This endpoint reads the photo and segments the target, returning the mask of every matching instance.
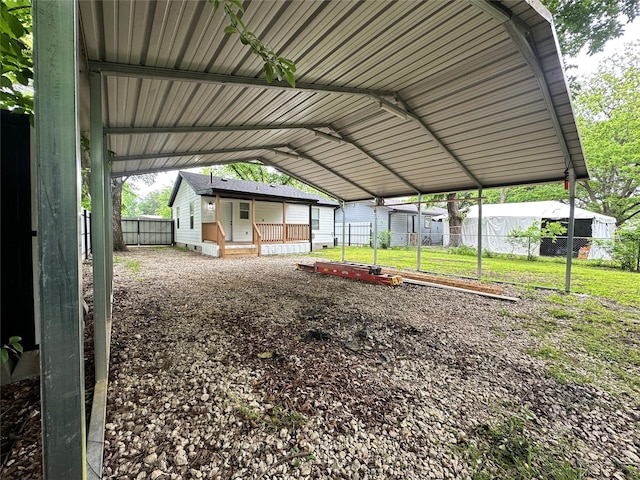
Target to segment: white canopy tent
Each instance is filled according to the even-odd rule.
[[[543,220],[560,221],[566,222],[570,216],[570,205],[556,201],[539,201],[531,202],[496,204],[485,204],[482,208],[482,245],[484,249],[498,253],[510,253],[520,255],[527,255],[527,248],[509,241],[509,234],[516,229],[525,230],[534,224],[540,225]],[[576,207],[575,212],[575,220],[591,220],[591,237],[600,240],[612,240],[615,232],[616,218],[600,214]],[[470,207],[463,221],[462,228],[462,241],[464,245],[475,248],[478,244],[478,207],[474,205]],[[588,259],[610,259],[610,254],[606,248],[597,242],[592,242],[588,255]],[[540,243],[534,250],[534,255],[540,255]],[[449,228],[445,224],[444,228],[447,233]]]

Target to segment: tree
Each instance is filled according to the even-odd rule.
[[[564,190],[563,184],[557,183],[552,183],[550,184],[512,187],[507,187],[499,189],[489,189],[482,192],[485,198],[484,203],[492,204],[501,203],[509,203],[556,200],[568,199],[568,190]]]
[[[20,113],[33,114],[33,94],[30,88],[33,75],[32,46],[32,26],[31,5],[29,0],[3,0],[0,4],[0,50],[2,67],[0,81],[0,108]]]
[[[509,232],[508,237],[508,242],[515,246],[526,249],[527,253],[527,258],[530,262],[535,259],[535,251],[543,238],[550,238],[553,244],[556,242],[558,236],[563,235],[567,232],[567,228],[562,226],[560,222],[549,222],[543,224],[535,223],[531,224],[527,229],[516,228]]]
[[[288,175],[282,173],[273,168],[257,163],[233,163],[205,168],[202,172],[206,174],[212,173],[217,176],[225,176],[242,180],[281,185],[289,185],[304,191],[322,194],[313,188],[299,181]]]
[[[158,215],[164,218],[171,218],[171,209],[168,205],[168,201],[172,191],[172,186],[164,189],[150,192],[148,194],[142,201],[137,204],[138,214],[141,215]]]
[[[631,22],[640,15],[640,0],[607,0],[587,1],[565,0],[542,0],[553,16],[563,55],[575,56],[586,45],[590,55],[601,51],[608,40],[622,36],[626,24]]]
[[[603,61],[594,75],[584,81],[574,98],[578,117],[578,123],[582,137],[583,149],[590,169],[591,181],[579,182],[584,194],[582,199],[589,209],[615,217],[619,226],[640,214],[640,41],[627,45],[624,54],[616,54]]]

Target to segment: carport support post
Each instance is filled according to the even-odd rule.
[[[482,252],[483,248],[482,241],[483,231],[482,224],[483,226],[482,207],[482,195],[483,189],[479,187],[478,192],[478,223],[477,230],[478,228],[477,251],[477,274],[479,280],[482,276]]]
[[[575,217],[575,171],[571,166],[568,171],[570,205],[570,214],[567,229],[567,256],[566,263],[565,286],[565,291],[570,294],[571,279],[571,275],[573,252],[574,231]]]
[[[105,176],[104,161],[103,155],[105,150],[104,145],[102,114],[102,80],[100,72],[91,72],[90,77],[90,144],[91,166],[91,194],[93,253],[94,301],[93,311],[94,333],[95,381],[99,382],[107,379],[107,322],[109,299],[107,266],[108,262],[107,247],[108,243],[106,234],[109,230],[106,226],[106,217],[107,206],[105,202],[106,183],[111,179]]]
[[[374,201],[374,219],[373,242],[373,265],[377,265],[377,258],[378,236],[378,207],[380,203],[381,198],[375,196]]]
[[[346,205],[344,201],[341,202],[342,218],[342,242],[341,261],[345,263],[345,238],[346,216]]]
[[[42,429],[42,473],[44,479],[86,479],[86,438],[84,384],[84,365],[81,292],[80,205],[80,162],[78,117],[77,40],[77,1],[35,0],[33,4],[34,71],[37,184],[38,248],[41,333],[40,358],[41,421]]]
[[[418,242],[417,249],[417,271],[421,271],[421,255],[422,233],[422,213],[421,215],[422,205],[421,201],[422,199],[422,194],[418,194],[418,202],[417,206],[418,214]]]

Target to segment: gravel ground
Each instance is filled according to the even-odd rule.
[[[579,476],[554,478],[637,479],[640,462],[639,398],[622,395],[613,396],[592,385],[558,384],[546,374],[545,362],[526,353],[540,345],[528,332],[526,318],[545,316],[547,292],[505,291],[505,295],[522,298],[516,303],[435,288],[407,285],[394,288],[294,270],[296,262],[313,263],[310,258],[280,257],[222,260],[173,249],[138,248],[119,255],[114,270],[114,308],[103,479],[391,479],[470,478],[478,471],[487,435],[515,422],[539,456],[548,451],[583,473]],[[3,462],[1,478],[40,478],[38,380],[2,387]],[[90,265],[84,264],[85,296],[91,309]],[[502,438],[494,455],[514,447]],[[511,474],[498,472],[481,478],[515,478]]]
[[[546,375],[544,362],[526,353],[538,343],[517,320],[542,310],[541,293],[530,294],[515,303],[434,288],[405,285],[394,288],[294,270],[296,262],[313,263],[309,258],[283,257],[221,260],[172,249],[133,249],[115,267],[115,303],[104,471],[104,478],[161,478],[270,479],[309,478],[389,479],[470,478],[476,466],[466,452],[477,444],[477,433],[516,415],[526,415],[531,438],[547,452],[563,448],[567,462],[586,471],[588,478],[627,478],[638,460],[639,448],[637,399],[610,395],[590,385],[560,385]],[[141,264],[137,273],[131,261]]]

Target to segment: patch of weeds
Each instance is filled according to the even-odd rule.
[[[566,442],[558,442],[556,447],[541,446],[534,438],[534,426],[527,415],[511,415],[495,425],[483,425],[477,428],[468,442],[460,447],[459,451],[467,460],[472,470],[472,479],[477,480],[502,479],[519,480],[547,479],[554,480],[581,480],[586,478],[587,472],[583,467],[572,465],[568,460]]]
[[[533,356],[546,359],[553,359],[558,360],[563,359],[564,355],[554,347],[550,345],[544,345],[538,349],[532,349],[528,350],[528,353]]]
[[[262,419],[262,415],[259,411],[255,410],[245,403],[239,400],[236,400],[232,408],[244,419],[249,422],[253,425],[259,424]]]
[[[497,326],[494,326],[490,327],[490,329],[497,337],[502,338],[506,338],[507,336],[507,334],[501,327]]]
[[[507,309],[503,309],[505,308],[501,309],[500,308],[499,314],[506,317],[510,317],[509,318],[513,316],[512,312]]]
[[[547,312],[553,317],[557,319],[568,319],[575,318],[574,314],[562,308],[548,307]]]
[[[171,248],[175,249],[176,251],[185,252],[191,252],[191,251],[188,247],[184,246],[175,246]]]
[[[550,377],[551,377],[557,382],[562,385],[566,385],[571,383],[578,384],[584,384],[591,383],[593,379],[586,375],[578,372],[570,368],[568,364],[564,363],[555,363],[548,366],[547,371]]]
[[[123,264],[125,268],[135,275],[138,275],[140,271],[140,266],[141,266],[139,261],[133,259],[129,259],[124,257],[114,256],[113,262],[117,264]]]
[[[294,430],[302,426],[306,423],[306,417],[298,412],[292,411],[281,405],[275,405],[270,415],[265,420],[265,426],[269,429],[276,431],[286,427],[289,430]]]

